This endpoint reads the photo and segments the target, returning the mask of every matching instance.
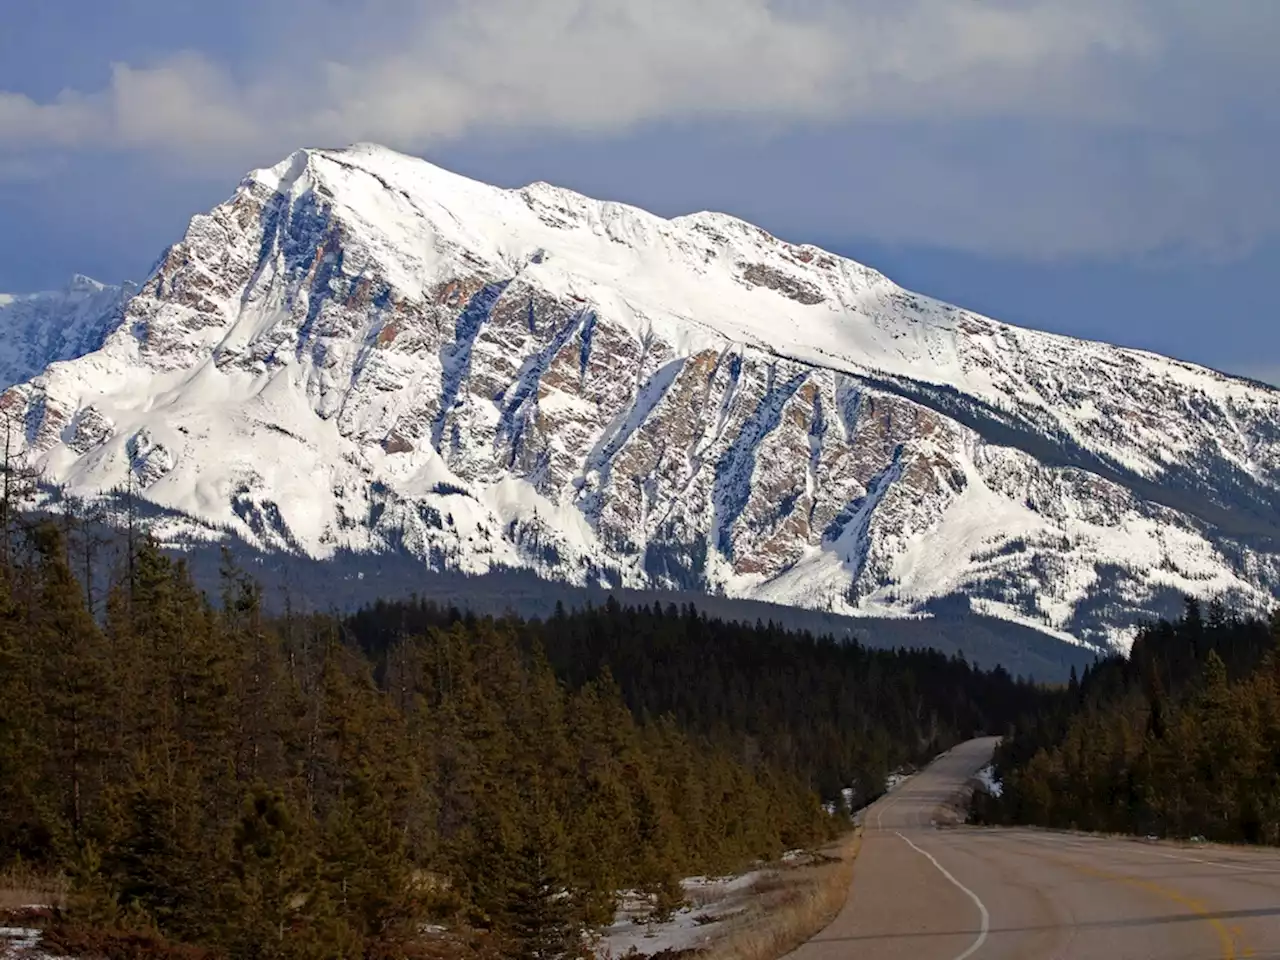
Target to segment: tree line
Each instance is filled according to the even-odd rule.
[[[67,518],[28,525],[6,514],[12,526],[0,562],[0,869],[19,865],[69,876],[73,893],[49,935],[105,956],[135,956],[139,936],[181,957],[299,957],[498,956],[546,959],[583,953],[583,931],[610,921],[619,891],[642,890],[662,913],[681,901],[680,876],[735,871],[793,848],[821,844],[849,824],[822,804],[853,784],[861,801],[881,791],[884,774],[1031,708],[1041,693],[1032,685],[934,653],[878,651],[776,628],[718,622],[686,607],[603,607],[536,620],[480,617],[420,602],[378,604],[350,616],[267,612],[259,586],[227,560],[216,599],[198,591],[185,565],[132,528],[113,552]]]
[[[539,652],[522,647],[511,625],[480,618],[398,635],[375,665],[336,616],[266,616],[253,581],[229,568],[219,607],[196,592],[184,567],[144,539],[131,551],[98,619],[91,615],[58,526],[44,523],[0,578],[0,859],[67,871],[75,883],[74,909],[82,920],[110,928],[140,927],[234,956],[363,956],[401,949],[429,922],[489,932],[503,953],[527,957],[571,954],[582,927],[612,918],[614,892],[633,887],[674,903],[682,875],[725,870],[829,837],[837,826],[813,793],[765,763],[750,767],[663,716],[639,723],[607,674],[568,690]]]
[[[602,606],[570,613],[559,607],[547,620],[506,619],[524,649],[540,651],[562,682],[575,690],[605,674],[612,678],[632,713],[643,720],[668,716],[683,728],[729,750],[740,762],[753,766],[764,763],[791,776],[827,801],[852,788],[855,806],[868,802],[882,792],[887,773],[925,761],[961,740],[985,732],[1001,732],[1017,717],[1040,708],[1046,690],[997,667],[988,671],[971,666],[962,656],[949,657],[932,650],[871,648],[852,641],[789,631],[772,623],[745,624],[708,618],[693,603],[623,607],[611,598]],[[400,633],[447,627],[467,617],[463,612],[423,601],[375,603],[349,619],[350,630],[371,657],[378,659]]]
[[[1237,615],[1215,601],[1205,610],[1197,600],[1187,599],[1184,615],[1176,622],[1162,621],[1140,631],[1129,656],[1104,659],[1046,700],[1040,712],[1021,718],[996,753],[996,771],[1003,784],[1000,797],[976,796],[973,817],[980,822],[1017,823],[1230,842],[1280,844],[1280,614],[1268,620]]]

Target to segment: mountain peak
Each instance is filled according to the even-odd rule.
[[[105,289],[106,285],[85,275],[74,273],[65,289],[67,293],[75,295],[88,295],[100,293]]]
[[[905,290],[870,268],[811,245],[789,243],[731,215],[706,212],[670,219],[540,182],[506,191],[370,143],[339,149],[307,149],[247,176],[229,201],[197,217],[144,284],[79,326],[65,324],[66,304],[23,329],[30,348],[7,368],[27,414],[29,450],[55,481],[88,498],[131,483],[169,515],[163,528],[176,538],[240,536],[261,547],[309,553],[403,549],[434,567],[476,573],[516,566],[570,582],[703,590],[848,614],[925,615],[946,597],[1063,638],[1121,644],[1139,619],[1181,592],[1229,594],[1259,609],[1280,594],[1280,392],[1145,353],[1013,327]]]
[[[458,175],[422,160],[368,143],[340,150],[304,149],[269,170],[255,171],[241,187],[265,203],[268,197],[312,197],[328,217],[366,240],[363,248],[378,258],[380,271],[396,289],[418,296],[429,263],[440,258],[482,264],[492,276],[515,276],[534,263],[546,283],[559,284],[560,292],[589,302],[598,297],[626,297],[637,333],[656,324],[668,335],[697,338],[707,324],[709,334],[756,344],[795,358],[839,368],[841,357],[852,353],[880,368],[900,370],[920,362],[919,332],[946,319],[938,312],[925,311],[906,334],[881,331],[868,322],[866,306],[898,289],[877,272],[815,247],[789,244],[742,220],[720,213],[699,213],[668,220],[631,205],[598,200],[542,181],[509,191]],[[701,320],[692,328],[681,318],[693,307]]]
[[[99,348],[108,334],[119,322],[124,301],[135,289],[132,284],[121,287],[107,286],[84,275],[74,274],[62,290],[20,295],[0,296],[0,329],[3,333],[3,342],[0,346],[0,391],[37,375],[51,363],[85,355]]]

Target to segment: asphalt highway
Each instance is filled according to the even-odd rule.
[[[961,744],[863,812],[864,837],[847,903],[833,924],[791,954],[790,960],[1222,960],[1280,958],[1280,850],[1167,843],[1025,829],[995,829],[959,826],[945,805],[990,758],[996,741],[986,738]]]

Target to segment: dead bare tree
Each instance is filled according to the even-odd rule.
[[[22,440],[25,434],[25,423],[15,409],[18,405],[12,394],[5,394],[0,399],[0,430],[3,434],[3,447],[0,453],[0,566],[5,571],[11,570],[12,548],[18,523],[23,507],[33,501],[39,489],[40,471],[30,463]]]

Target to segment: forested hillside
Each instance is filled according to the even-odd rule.
[[[623,607],[611,599],[600,607],[570,614],[560,608],[546,620],[503,620],[527,650],[544,652],[555,673],[572,689],[579,689],[605,675],[612,677],[636,717],[673,717],[680,726],[729,749],[745,764],[764,762],[792,776],[827,800],[852,787],[858,804],[880,792],[887,773],[903,765],[920,762],[976,732],[1001,732],[1013,719],[1040,706],[1045,691],[1015,679],[1000,667],[988,672],[973,668],[961,657],[950,658],[929,650],[884,650],[787,631],[772,624],[741,625],[707,618],[691,605]],[[371,655],[381,659],[399,635],[454,624],[465,614],[428,603],[379,603],[350,618],[349,628]]]
[[[1181,621],[1158,623],[1141,632],[1128,659],[1114,657],[1100,662],[1043,705],[1041,713],[1023,718],[997,751],[996,770],[1003,787],[1000,797],[977,796],[974,817],[982,821],[1276,844],[1280,839],[1280,615],[1267,621],[1235,616],[1215,602],[1205,615],[1199,603],[1189,599]]]
[[[848,784],[870,797],[890,767],[922,758],[1035,702],[1034,689],[935,654],[875,652],[761,626],[752,629],[710,621],[693,610],[604,608],[537,621],[480,619],[420,603],[379,605],[352,617],[264,614],[257,585],[229,564],[215,600],[197,592],[186,568],[138,536],[117,553],[66,525],[47,522],[5,542],[0,570],[0,865],[67,874],[73,894],[49,936],[122,957],[139,936],[232,957],[404,956],[420,948],[424,924],[436,924],[432,951],[548,958],[579,953],[584,928],[610,919],[617,890],[645,889],[661,908],[679,899],[679,876],[731,871],[795,847],[822,843],[849,823],[820,805]],[[85,570],[102,562],[112,570],[110,590],[95,590]]]

